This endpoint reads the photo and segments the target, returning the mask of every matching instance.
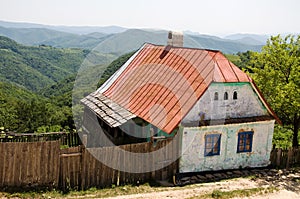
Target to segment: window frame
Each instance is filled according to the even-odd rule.
[[[221,135],[220,133],[216,133],[214,134],[206,134],[205,137],[204,152],[204,156],[206,157],[211,156],[220,155],[221,141]],[[214,152],[214,148],[217,147],[217,151],[218,152]],[[214,142],[214,138],[216,138],[218,139],[217,142]],[[209,137],[212,141],[208,142]],[[217,143],[217,146],[216,145]]]
[[[241,153],[252,152],[253,138],[254,132],[252,131],[242,131],[244,132],[239,132],[238,135],[237,149],[237,153]],[[247,139],[248,139],[247,137],[249,134],[251,139],[249,140],[249,144],[247,144]],[[249,149],[247,149],[247,145],[249,145]],[[241,145],[244,148],[240,149]],[[243,140],[241,143],[242,138]]]

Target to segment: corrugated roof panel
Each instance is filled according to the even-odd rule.
[[[134,103],[139,103],[141,98],[138,96],[142,94],[140,93],[146,92],[153,93],[152,89],[153,90],[155,90],[157,85],[166,85],[168,78],[172,78],[169,76],[172,75],[172,71],[169,70],[174,70],[174,68],[172,68],[170,69],[169,65],[173,65],[169,63],[165,64],[164,62],[158,61],[158,63],[157,64],[147,63],[149,67],[150,71],[148,70],[144,72],[146,72],[144,75],[145,78],[141,79],[141,82],[139,83],[149,82],[147,83],[151,86],[147,87],[143,87],[143,89],[140,89],[138,93],[131,99],[136,102]],[[172,57],[171,55],[170,60],[179,61],[178,56],[175,60],[173,56]],[[169,52],[167,56],[173,54]],[[169,61],[167,60],[166,60],[167,62]]]
[[[240,83],[241,82],[248,82],[250,81],[251,83],[251,78],[244,72],[238,68],[238,67],[233,64],[234,63],[229,62],[230,65],[237,77],[238,77]]]
[[[225,79],[225,82],[237,82],[239,81],[236,75],[230,65],[228,60],[220,53],[217,53],[215,57],[214,58],[222,74]]]
[[[167,124],[167,125],[163,127],[163,129],[167,129],[171,128],[172,124],[175,124],[176,122],[176,126],[179,124],[182,118],[180,120],[176,121],[177,115],[179,114],[185,116],[193,106],[198,100],[200,98],[199,95],[202,95],[207,88],[211,81],[211,79],[213,75],[212,68],[206,67],[202,74],[204,78],[203,77],[202,81],[199,79],[196,80],[200,82],[199,83],[197,89],[192,91],[193,92],[188,92],[183,95],[181,100],[178,101],[183,101],[183,103],[181,105],[180,103],[181,109],[177,111],[179,112],[173,114],[172,116],[170,112],[170,115],[175,118],[173,119],[173,123]]]

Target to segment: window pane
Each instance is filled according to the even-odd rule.
[[[226,91],[224,94],[224,100],[228,100],[228,93]]]
[[[239,142],[238,143],[237,152],[251,152],[252,148],[253,132],[249,132],[251,131],[247,132],[240,132],[238,135]]]
[[[214,95],[214,100],[218,100],[218,92],[215,92]]]
[[[235,90],[233,94],[233,99],[236,100],[237,98],[237,92]]]
[[[222,135],[218,134],[210,134],[205,136],[205,156],[218,155],[220,151],[220,136]]]
[[[249,151],[250,149],[250,145],[246,145],[246,150]]]

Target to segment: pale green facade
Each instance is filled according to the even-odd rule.
[[[252,167],[266,167],[269,163],[270,154],[272,147],[272,141],[274,126],[274,120],[267,121],[253,122],[247,123],[233,124],[198,127],[183,127],[182,132],[182,155],[179,161],[179,173],[188,172],[194,172],[218,170],[234,169]],[[206,156],[204,155],[205,141],[205,135],[210,134],[214,134],[217,133],[221,133],[220,150],[220,155]],[[253,131],[252,151],[250,152],[237,153],[238,137],[238,133],[245,131]]]

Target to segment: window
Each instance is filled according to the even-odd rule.
[[[253,133],[252,131],[248,131],[246,132],[240,132],[238,135],[238,140],[237,151],[238,153],[245,152],[251,152],[252,150]]]
[[[215,92],[214,95],[214,100],[218,100],[218,92]]]
[[[224,100],[228,100],[228,93],[226,91],[224,94]]]
[[[221,134],[209,134],[205,136],[205,149],[204,156],[208,156],[219,155],[220,153],[220,144]]]
[[[234,91],[233,96],[233,100],[236,100],[237,98],[237,91]]]

